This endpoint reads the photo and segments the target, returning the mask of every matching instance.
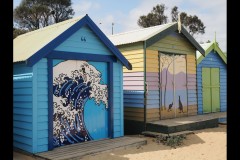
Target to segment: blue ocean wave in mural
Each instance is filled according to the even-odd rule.
[[[99,83],[101,76],[97,70],[86,62],[84,62],[79,70],[73,70],[71,76],[62,73],[55,77],[55,82],[57,82],[53,84],[53,92],[54,98],[53,105],[54,109],[53,122],[53,143],[54,147],[56,147],[70,144],[92,140],[93,139],[89,133],[85,125],[84,120],[84,106],[88,99],[94,98],[96,105],[100,105],[100,101],[104,103],[107,109],[107,85],[103,85]]]

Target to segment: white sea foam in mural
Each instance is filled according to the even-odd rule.
[[[101,83],[101,74],[96,68],[85,61],[68,60],[60,63],[54,66],[53,75],[53,106],[54,110],[53,121],[53,139],[55,147],[68,144],[91,140],[92,139],[84,123],[84,105],[88,99],[93,99],[98,107],[102,101],[106,109],[108,108],[108,90],[107,85]]]

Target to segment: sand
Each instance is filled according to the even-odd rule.
[[[119,149],[112,151],[101,153],[94,155],[90,155],[82,158],[82,160],[226,160],[226,125],[219,125],[219,127],[200,130],[194,131],[194,134],[187,135],[186,139],[183,141],[183,145],[179,146],[175,149],[165,145],[156,143],[153,138],[147,136],[147,145],[123,149]],[[19,154],[14,152],[14,160],[22,160]],[[27,160],[33,160],[32,157],[25,156],[24,159]]]

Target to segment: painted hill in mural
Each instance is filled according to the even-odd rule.
[[[166,78],[167,78],[167,90],[173,90],[173,81],[175,82],[174,85],[175,85],[175,89],[181,90],[186,89],[187,79],[187,74],[183,72],[179,72],[179,73],[173,75],[173,74],[166,70],[168,69],[164,68],[162,72],[160,72],[160,81],[162,80],[162,87],[164,87],[166,83]],[[167,77],[166,77],[166,73],[167,73]],[[161,77],[162,75],[162,78]]]

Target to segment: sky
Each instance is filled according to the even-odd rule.
[[[112,27],[114,34],[141,28],[137,25],[137,21],[140,16],[148,14],[152,9],[152,8],[158,4],[164,4],[168,9],[164,12],[168,17],[169,22],[171,22],[171,17],[170,13],[172,8],[177,5],[179,12],[185,12],[189,15],[195,15],[199,17],[202,21],[206,27],[205,30],[205,34],[198,34],[193,37],[199,42],[214,41],[215,33],[216,31],[216,40],[224,53],[227,49],[226,45],[227,41],[226,33],[227,32],[226,5],[226,0],[72,0],[72,6],[75,12],[74,18],[75,17],[88,14],[89,16],[98,26],[106,35],[112,34]],[[13,9],[20,4],[21,0],[13,0]]]

